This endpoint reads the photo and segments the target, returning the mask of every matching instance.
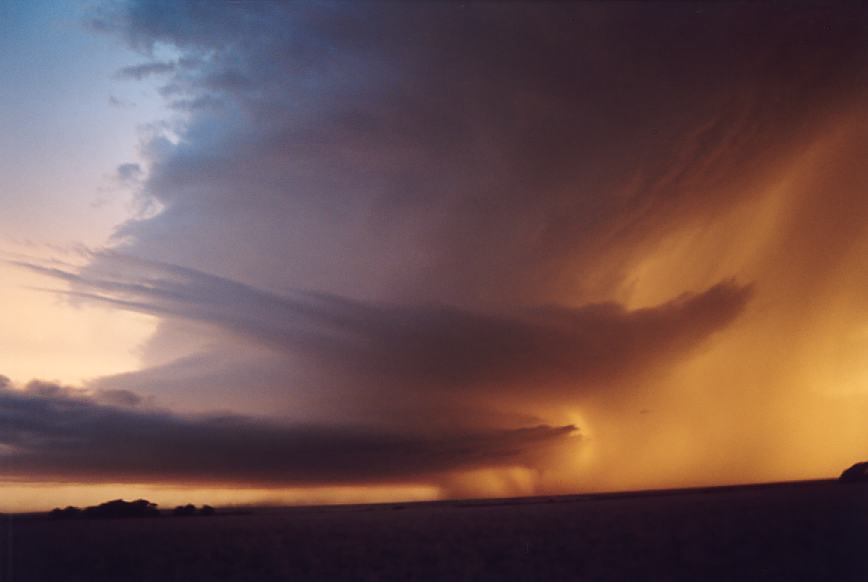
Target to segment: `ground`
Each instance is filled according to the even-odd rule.
[[[624,580],[635,581],[868,580],[868,485],[828,481],[634,495],[560,497],[514,500],[258,510],[246,515],[62,521],[23,516],[4,517],[0,580],[14,582],[45,581],[267,581],[288,580]]]

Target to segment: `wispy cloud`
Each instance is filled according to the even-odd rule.
[[[120,79],[128,79],[141,80],[147,77],[155,75],[166,75],[176,70],[176,64],[169,62],[148,62],[140,64],[124,67],[116,73],[116,77]]]

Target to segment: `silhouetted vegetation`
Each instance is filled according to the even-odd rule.
[[[81,517],[83,513],[81,508],[70,506],[66,506],[68,507],[62,509],[58,508],[53,509],[50,513],[51,516],[57,518],[70,518]]]
[[[853,465],[849,468],[842,472],[839,478],[840,481],[845,482],[868,482],[868,462],[861,462]]]
[[[51,516],[57,518],[122,518],[155,517],[160,515],[157,505],[144,499],[140,499],[128,502],[121,499],[117,499],[95,506],[91,506],[81,509],[77,507],[69,506],[63,509],[56,508],[50,512]]]
[[[121,499],[117,499],[95,506],[87,507],[83,509],[72,506],[64,508],[55,508],[49,514],[52,518],[63,519],[90,518],[121,518],[154,517],[161,515],[156,504],[144,499],[140,499],[128,502]],[[172,512],[174,516],[191,516],[198,515],[207,516],[215,514],[215,509],[208,505],[204,505],[199,510],[191,504],[176,507]]]
[[[84,515],[88,517],[150,517],[159,516],[157,505],[144,499],[140,499],[129,502],[118,499],[95,506],[89,507],[84,510]]]
[[[186,505],[175,507],[172,513],[175,516],[197,516],[195,515],[207,516],[214,515],[216,511],[211,505],[204,505],[198,510],[195,505],[191,504]]]
[[[173,515],[178,516],[192,516],[196,514],[196,507],[191,504],[181,506],[177,506],[173,511]]]

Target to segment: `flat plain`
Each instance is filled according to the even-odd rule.
[[[657,580],[661,581],[868,580],[868,484],[842,484],[830,480],[781,484],[667,491],[497,500],[261,509],[206,517],[55,520],[37,516],[3,516],[0,580],[7,582],[52,581],[165,581],[396,580]]]

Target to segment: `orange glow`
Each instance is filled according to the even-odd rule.
[[[596,436],[585,445],[596,449],[581,481],[583,488],[612,490],[833,477],[844,467],[864,456],[868,439],[868,366],[865,362],[868,284],[865,259],[868,254],[868,237],[861,219],[867,201],[863,165],[868,145],[868,125],[850,119],[827,131],[780,169],[780,175],[759,181],[744,201],[709,222],[686,222],[656,242],[632,249],[634,259],[624,277],[624,283],[611,297],[635,308],[648,306],[727,277],[754,282],[757,293],[745,315],[713,339],[710,345],[678,364],[670,374],[644,380],[643,398],[627,409],[604,405],[593,410]]]
[[[0,489],[0,511],[20,512],[45,511],[55,507],[95,505],[111,499],[122,498],[128,500],[143,498],[158,504],[161,509],[170,509],[175,506],[190,503],[197,505],[208,504],[215,506],[254,506],[382,503],[396,501],[416,501],[437,500],[440,495],[439,488],[425,485],[387,486],[366,486],[362,487],[346,486],[274,489],[268,488],[240,488],[139,484],[67,484],[45,483],[24,484],[2,483]]]
[[[119,311],[91,305],[70,305],[69,300],[53,293],[34,291],[32,287],[41,288],[46,285],[46,279],[0,263],[0,304],[15,308],[4,307],[0,312],[0,326],[4,331],[0,336],[0,372],[21,384],[35,378],[59,381],[70,384],[78,384],[92,377],[135,370],[141,366],[136,349],[156,328],[156,318],[144,315]]]

